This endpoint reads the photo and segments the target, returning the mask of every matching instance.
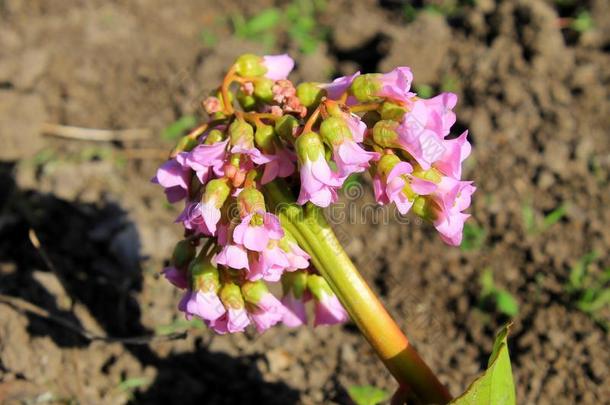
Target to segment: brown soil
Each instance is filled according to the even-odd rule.
[[[102,336],[127,337],[147,335],[181,317],[175,308],[179,294],[157,275],[181,230],[171,223],[177,212],[165,206],[161,192],[147,182],[169,145],[155,136],[146,140],[103,144],[43,137],[38,130],[43,122],[95,128],[152,128],[154,134],[182,115],[198,112],[200,98],[216,83],[235,56],[246,51],[263,52],[264,46],[232,37],[218,18],[238,12],[249,15],[272,1],[171,1],[0,1],[0,294],[28,301],[50,312],[55,321],[23,310],[24,301],[0,301],[0,402],[7,403],[262,403],[348,403],[347,388],[358,383],[391,389],[395,384],[353,326],[291,330],[279,326],[260,336],[252,334],[216,337],[203,328],[190,328],[187,338],[136,343],[89,340],[56,321],[59,317]],[[444,246],[431,227],[411,218],[409,223],[363,224],[348,213],[373,199],[370,192],[346,198],[348,218],[335,226],[349,252],[424,357],[456,395],[484,368],[495,330],[508,318],[480,304],[479,274],[490,267],[498,285],[510,291],[520,303],[510,343],[519,404],[607,403],[610,396],[610,337],[601,324],[579,310],[564,288],[571,266],[592,250],[601,254],[588,270],[597,275],[610,265],[610,138],[610,7],[605,0],[593,0],[556,9],[554,1],[483,1],[446,17],[424,12],[408,25],[400,15],[401,1],[331,2],[319,19],[330,28],[329,40],[308,56],[298,56],[297,79],[320,80],[359,68],[366,71],[387,70],[398,65],[412,65],[417,83],[439,88],[450,81],[460,97],[457,129],[470,128],[474,151],[465,173],[478,187],[472,210],[473,222],[487,231],[483,246],[470,252]],[[527,232],[522,217],[523,204],[531,204],[539,217],[566,203],[567,215],[544,232]],[[560,17],[573,17],[580,6],[589,9],[595,28],[581,34],[559,27]],[[28,230],[34,229],[54,270],[29,242]],[[199,36],[204,27],[221,38],[214,47],[205,46]],[[277,49],[297,53],[289,39],[280,37]],[[608,306],[599,313],[602,322],[610,320]]]

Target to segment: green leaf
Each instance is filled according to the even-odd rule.
[[[508,316],[513,317],[518,316],[519,309],[519,305],[517,301],[508,291],[504,290],[498,290],[495,295],[497,309],[502,313]]]
[[[351,399],[358,405],[376,405],[384,401],[389,398],[389,393],[381,389],[368,385],[364,386],[353,386],[348,388],[348,393]]]
[[[458,405],[512,405],[516,403],[515,396],[515,392],[511,367],[507,344],[507,337],[510,327],[509,323],[497,334],[489,361],[487,370],[472,383],[463,394],[452,401],[451,404]]]
[[[195,116],[188,115],[180,118],[170,125],[164,129],[161,135],[162,139],[169,141],[175,141],[187,130],[193,127],[197,124],[197,120]]]

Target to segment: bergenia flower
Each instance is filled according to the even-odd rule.
[[[287,149],[283,148],[277,148],[275,153],[270,155],[264,155],[269,160],[265,164],[263,174],[261,178],[261,184],[264,185],[272,181],[276,178],[285,178],[290,176],[294,173],[295,169],[296,155]]]
[[[323,325],[329,325],[346,322],[349,318],[347,313],[332,290],[323,277],[316,275],[309,275],[307,281],[308,290],[312,293],[314,300],[314,326]]]
[[[241,290],[248,309],[248,313],[258,332],[263,332],[269,328],[282,320],[285,309],[281,302],[272,294],[268,290],[264,282],[249,282],[245,283],[241,286]]]
[[[224,179],[213,179],[207,183],[201,202],[189,202],[175,222],[182,222],[186,229],[196,230],[200,233],[211,236],[216,234],[216,227],[220,219],[221,215],[220,209],[228,197],[231,190]]]
[[[177,202],[187,197],[191,178],[191,171],[187,163],[188,152],[181,152],[174,158],[170,159],[160,166],[155,175],[151,180],[153,183],[158,184],[164,187],[168,202],[173,203]]]
[[[466,130],[457,138],[443,141],[444,152],[436,162],[432,165],[442,173],[455,179],[461,179],[462,163],[471,154],[471,146],[467,139],[468,131]]]
[[[369,171],[372,176],[375,198],[380,205],[394,203],[401,214],[412,212],[434,225],[446,243],[457,246],[461,241],[464,224],[475,188],[471,182],[462,180],[462,164],[472,151],[466,131],[456,138],[449,136],[457,117],[453,111],[458,97],[450,92],[428,99],[419,98],[411,89],[413,76],[409,67],[399,67],[385,74],[355,74],[338,78],[330,83],[305,82],[297,86],[287,78],[295,63],[288,55],[259,56],[247,54],[239,57],[231,67],[219,89],[203,102],[204,109],[211,115],[209,123],[197,127],[179,141],[171,153],[172,158],[161,165],[152,181],[162,186],[170,202],[184,201],[184,209],[176,221],[184,225],[184,238],[175,246],[170,264],[161,272],[168,281],[184,291],[179,306],[187,318],[199,317],[218,334],[242,332],[252,323],[260,333],[280,322],[290,327],[307,324],[306,302],[313,301],[314,325],[328,325],[348,321],[348,314],[327,282],[319,273],[306,250],[318,251],[317,235],[307,232],[308,221],[296,222],[292,214],[298,211],[294,205],[278,212],[283,222],[269,210],[280,208],[290,193],[299,189],[297,203],[326,207],[337,201],[339,189],[351,174]],[[282,282],[283,295],[280,301],[268,290],[267,283]],[[309,215],[313,207],[307,206],[302,209]],[[264,196],[272,199],[267,207]],[[325,257],[317,257],[325,266]]]
[[[367,169],[371,160],[376,160],[380,157],[378,153],[364,150],[357,142],[362,142],[366,129],[366,125],[358,118],[354,116],[346,116],[347,120],[336,116],[331,116],[322,122],[320,129],[320,134],[324,140],[333,149],[333,159],[336,164],[339,178],[345,178],[354,173],[360,173]]]
[[[321,207],[325,207],[338,200],[337,188],[341,186],[344,180],[332,171],[324,156],[324,147],[318,135],[312,132],[300,135],[297,139],[295,145],[299,163],[301,183],[300,193],[297,202],[302,205],[309,201]]]
[[[412,175],[414,169],[409,163],[400,161],[398,157],[394,155],[385,155],[378,164],[376,173],[373,179],[373,183],[375,195],[377,202],[382,205],[392,202],[394,202],[399,212],[404,215],[410,210],[417,195],[426,195],[431,193],[437,189],[437,185],[433,182],[418,178]]]
[[[282,319],[282,322],[289,327],[297,327],[307,323],[307,315],[305,306],[305,302],[310,298],[310,294],[307,290],[307,286],[308,272],[300,270],[290,273],[285,273],[282,277],[283,296],[281,301],[285,308]]]
[[[447,176],[443,176],[437,186],[436,191],[429,196],[419,199],[420,205],[416,202],[418,214],[423,217],[432,221],[435,227],[439,232],[443,241],[450,245],[457,246],[461,243],[464,222],[470,215],[462,213],[470,206],[472,195],[477,188],[473,186],[471,181],[460,181]]]
[[[428,111],[427,128],[432,130],[437,133],[440,137],[445,137],[450,134],[450,129],[456,121],[456,116],[452,109],[456,106],[458,98],[456,94],[448,92],[444,92],[433,98],[422,100]]]
[[[369,74],[361,75],[355,78],[351,86],[351,91],[358,101],[365,102],[379,101],[380,99],[385,98],[401,102],[409,102],[416,94],[409,91],[413,78],[410,68],[406,67],[399,67],[386,74]]]
[[[179,309],[184,312],[187,319],[196,316],[204,320],[212,322],[224,315],[226,311],[217,293],[220,286],[218,270],[205,256],[201,255],[191,264],[189,270],[191,277],[190,287],[185,293],[179,305]]]
[[[280,280],[282,273],[291,265],[287,255],[279,246],[276,240],[272,240],[268,244],[258,255],[258,256],[250,265],[250,270],[247,275],[248,280],[252,280],[253,281],[261,279],[272,282],[276,282]]]
[[[187,155],[186,164],[194,170],[201,184],[205,184],[211,177],[213,172],[218,176],[223,176],[222,169],[224,165],[227,154],[227,145],[229,141],[228,140],[216,142],[212,144],[201,144],[196,147]]]
[[[310,257],[298,244],[289,234],[285,234],[284,238],[281,239],[279,243],[280,248],[282,249],[288,260],[288,265],[286,268],[287,271],[293,271],[301,269],[306,269],[309,265],[309,261]]]
[[[278,219],[274,214],[266,212],[259,211],[248,214],[244,217],[239,225],[237,225],[233,233],[233,241],[238,244],[252,251],[261,252],[266,248],[270,240],[279,240],[285,235]]]
[[[223,305],[226,309],[226,313],[221,317],[210,323],[209,326],[214,329],[218,334],[229,333],[243,332],[250,323],[250,321],[243,297],[239,286],[232,282],[227,282],[222,285],[219,295]]]

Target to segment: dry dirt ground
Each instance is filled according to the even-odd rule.
[[[166,206],[161,192],[147,182],[171,145],[159,139],[160,130],[181,116],[199,112],[199,100],[216,83],[235,56],[246,51],[264,52],[262,45],[232,36],[222,17],[237,13],[248,15],[273,4],[269,1],[88,1],[0,0],[0,373],[0,403],[209,403],[348,403],[347,388],[358,383],[391,389],[395,384],[352,325],[314,330],[277,327],[261,336],[250,334],[216,337],[197,325],[183,325],[175,308],[179,294],[158,276],[180,231],[172,222],[177,212]],[[330,2],[317,18],[328,30],[328,38],[314,53],[299,56],[291,39],[280,37],[275,50],[289,50],[299,61],[294,78],[320,81],[358,69],[381,72],[402,64],[413,67],[417,85],[454,89],[459,95],[457,130],[469,127],[474,150],[465,174],[479,187],[472,207],[473,223],[485,232],[473,250],[448,249],[429,226],[411,219],[408,223],[364,223],[351,213],[372,200],[370,191],[345,197],[347,217],[335,226],[348,251],[380,294],[425,359],[457,395],[485,365],[494,333],[508,318],[481,301],[480,277],[486,269],[520,304],[510,343],[519,404],[607,404],[610,397],[610,338],[603,324],[610,320],[607,306],[596,313],[597,320],[581,311],[565,287],[571,270],[590,251],[599,253],[587,270],[595,277],[610,266],[610,7],[607,1],[478,1],[447,16],[424,11],[412,22],[404,21],[401,1]],[[57,139],[40,134],[42,123],[106,129],[151,128],[149,138],[105,143]],[[187,337],[129,342],[86,338],[58,321],[62,319],[100,336],[129,337],[188,330]],[[590,12],[595,27],[581,34],[562,27],[582,6]],[[544,216],[562,206],[566,214],[550,227],[544,227]],[[201,30],[212,31],[219,40],[212,47],[201,41]],[[43,250],[35,250],[28,234],[33,229]],[[47,312],[36,314],[27,301]],[[526,206],[534,220],[523,220]]]

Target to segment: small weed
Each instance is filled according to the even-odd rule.
[[[486,268],[480,277],[479,282],[481,287],[480,298],[480,304],[484,307],[492,304],[498,312],[512,318],[518,315],[519,309],[519,305],[515,297],[514,297],[506,290],[496,286],[493,277],[492,269]]]
[[[326,35],[327,31],[317,23],[316,15],[325,8],[325,2],[312,0],[294,0],[283,8],[270,7],[249,18],[239,14],[233,15],[231,19],[234,33],[237,37],[262,43],[268,49],[273,48],[277,43],[280,36],[284,34],[299,47],[300,51],[307,54],[315,51]]]
[[[605,308],[610,307],[610,267],[606,269],[600,274],[593,274],[589,272],[589,268],[598,258],[597,252],[591,252],[581,257],[571,269],[568,280],[565,285],[565,290],[575,304],[576,308],[588,315],[606,329],[610,328],[610,322],[599,314]]]
[[[564,203],[543,217],[541,219],[529,201],[522,205],[522,219],[525,230],[528,234],[533,235],[539,234],[544,232],[562,220],[568,214],[568,205]]]

